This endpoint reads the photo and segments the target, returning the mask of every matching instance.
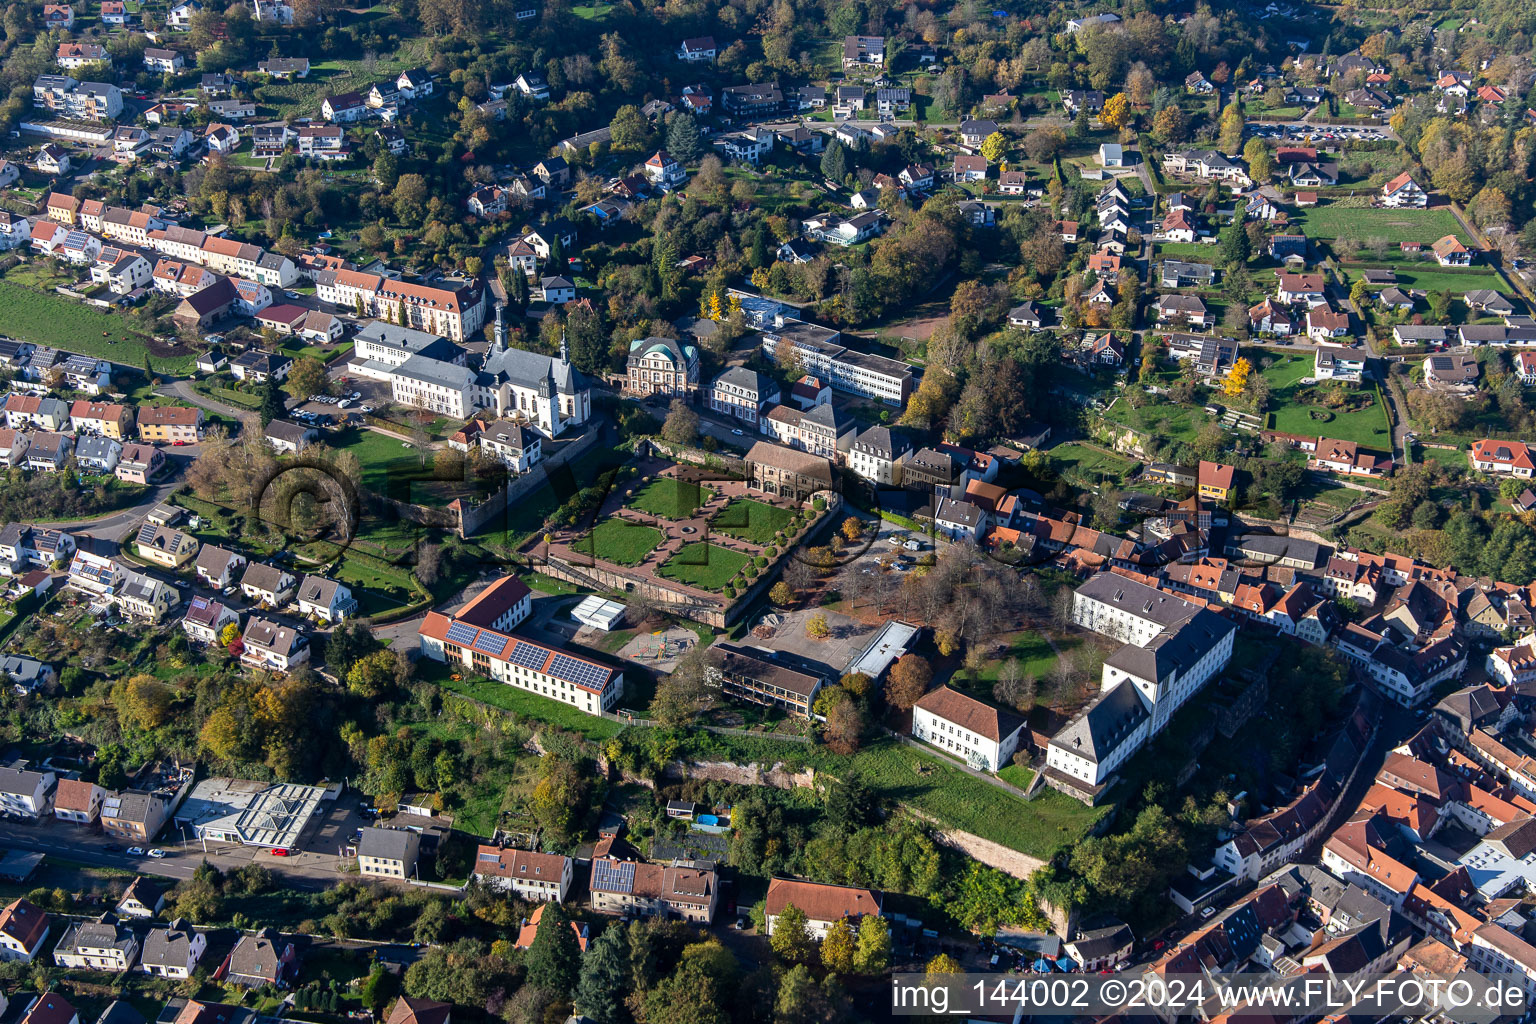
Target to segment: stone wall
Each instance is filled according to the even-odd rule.
[[[596,442],[601,432],[601,425],[589,422],[587,432],[561,448],[557,453],[542,461],[528,473],[511,479],[501,492],[473,505],[460,498],[449,507],[457,513],[457,532],[461,538],[468,538],[520,499],[550,485],[550,473],[589,450]]]

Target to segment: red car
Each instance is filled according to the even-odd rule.
[[[289,850],[278,848],[272,848],[270,851],[271,855],[279,857],[285,857],[289,856]]]

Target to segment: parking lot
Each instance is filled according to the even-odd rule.
[[[1245,129],[1245,135],[1294,142],[1316,142],[1379,141],[1391,138],[1388,129],[1365,126],[1337,125],[1315,125],[1304,123],[1270,123],[1258,122],[1248,124]]]

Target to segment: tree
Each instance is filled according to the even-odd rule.
[[[624,997],[629,981],[629,948],[624,929],[617,926],[606,928],[583,957],[578,981],[573,996],[573,1011],[601,1024],[621,1024],[624,1017]]]
[[[924,658],[915,654],[907,654],[899,658],[889,671],[886,687],[886,698],[888,703],[902,711],[907,711],[923,696],[932,677],[932,668]]]
[[[662,426],[661,434],[664,439],[675,444],[693,445],[698,442],[699,416],[682,399],[674,399],[669,406],[669,412]]]
[[[691,165],[698,158],[701,148],[701,136],[696,120],[689,114],[680,112],[674,115],[668,125],[667,140],[668,153],[683,166]]]
[[[1060,127],[1048,126],[1034,130],[1024,140],[1024,150],[1031,160],[1042,163],[1049,163],[1068,142],[1066,134]]]
[[[1262,138],[1255,136],[1244,145],[1243,155],[1249,169],[1249,175],[1254,182],[1261,185],[1269,180],[1273,171],[1273,162],[1270,150]]]
[[[1163,144],[1181,142],[1188,136],[1188,118],[1180,107],[1173,105],[1158,111],[1153,117],[1152,132],[1154,139]]]
[[[1245,266],[1250,258],[1252,250],[1251,243],[1244,225],[1240,220],[1236,220],[1226,228],[1220,234],[1219,257],[1226,268],[1230,270]]]
[[[290,371],[288,380],[292,393],[301,400],[310,395],[322,392],[326,386],[326,371],[324,363],[314,357],[302,357],[295,362]]]
[[[527,984],[561,994],[569,992],[576,984],[581,969],[581,950],[570,919],[561,903],[551,901],[541,904],[542,915],[525,960]]]
[[[645,147],[650,137],[649,123],[637,106],[633,104],[626,104],[619,107],[610,123],[612,149],[623,151],[636,151]]]
[[[828,931],[821,944],[820,952],[822,964],[828,971],[838,974],[849,974],[854,968],[856,952],[856,942],[854,930],[845,922],[837,922]]]
[[[818,610],[805,621],[805,631],[808,636],[814,639],[823,640],[831,636],[831,631],[826,614]]]
[[[794,602],[795,598],[794,590],[784,580],[777,581],[769,592],[770,601],[777,606],[786,607]]]
[[[820,164],[820,169],[823,177],[834,182],[841,182],[847,174],[847,159],[845,149],[841,142],[834,140],[829,143],[824,150]]]
[[[269,376],[264,384],[259,409],[260,424],[264,429],[275,419],[282,417],[286,412],[286,403],[275,376]]]
[[[860,974],[880,974],[889,968],[891,954],[891,940],[889,928],[884,918],[877,915],[866,915],[860,922],[857,935],[857,944],[854,956],[854,969]]]
[[[980,151],[982,156],[991,164],[1001,163],[1007,151],[1007,138],[999,131],[990,134],[983,140]]]
[[[793,903],[788,903],[772,923],[769,940],[771,949],[780,959],[790,963],[804,963],[809,960],[814,948],[814,942],[810,934],[806,914]]]
[[[1243,144],[1244,118],[1242,109],[1238,101],[1232,101],[1224,110],[1220,120],[1218,142],[1218,148],[1225,154],[1236,154]]]
[[[1102,124],[1117,129],[1121,129],[1129,126],[1134,118],[1130,102],[1125,93],[1116,93],[1105,101],[1100,114],[1100,120]]]
[[[1251,362],[1245,357],[1241,357],[1234,362],[1224,379],[1222,386],[1222,392],[1225,397],[1235,398],[1243,394],[1252,368]]]

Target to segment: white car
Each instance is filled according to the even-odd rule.
[[[159,859],[166,857],[166,852],[162,849],[155,848],[148,851],[148,856],[152,858]]]
[[[337,403],[338,408],[344,409],[349,408],[353,401],[349,398],[346,398]]]
[[[126,851],[129,856],[143,856],[145,853],[144,849],[140,847],[135,846],[130,848]]]
[[[744,436],[744,432],[740,429],[733,429],[731,432],[732,435],[737,437]]]

